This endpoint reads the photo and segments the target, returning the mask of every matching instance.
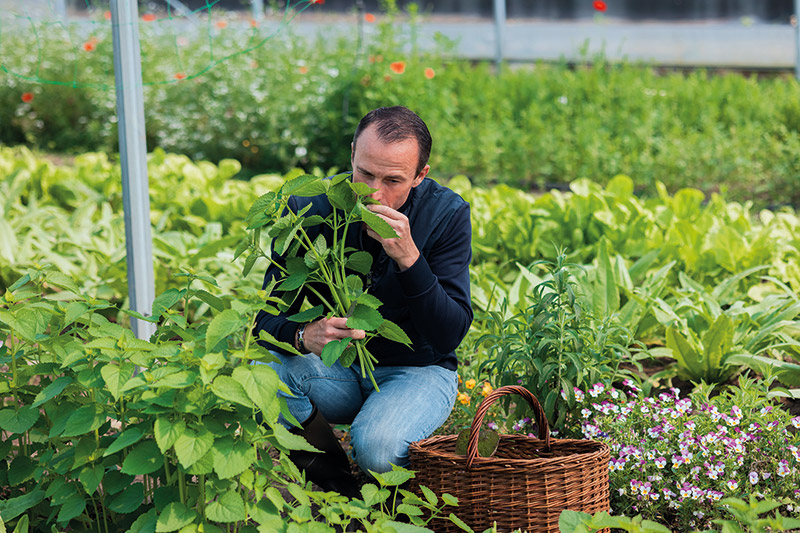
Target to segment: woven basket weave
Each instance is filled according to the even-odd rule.
[[[411,467],[417,473],[411,488],[419,493],[418,485],[424,485],[439,495],[448,493],[458,498],[458,506],[454,513],[476,531],[483,531],[496,523],[500,533],[520,529],[526,532],[559,532],[558,519],[562,510],[569,509],[593,514],[598,511],[609,510],[609,488],[608,465],[610,453],[607,444],[587,440],[551,439],[549,428],[543,409],[531,392],[521,386],[504,386],[490,393],[479,406],[472,424],[466,456],[455,454],[456,435],[436,436],[410,444],[409,450]],[[510,394],[520,395],[531,405],[538,428],[538,438],[515,435],[501,435],[495,455],[487,458],[478,457],[478,433],[490,405],[501,397]],[[439,520],[430,525],[438,533],[462,531],[449,521]]]

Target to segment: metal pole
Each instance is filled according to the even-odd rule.
[[[504,58],[504,34],[506,19],[506,0],[494,0],[494,16],[496,40],[496,63],[499,68]]]
[[[54,5],[54,9],[55,13],[59,20],[66,20],[67,11],[66,0],[55,0]]]
[[[148,178],[147,172],[144,110],[137,5],[136,0],[111,0],[112,27],[120,154],[126,239],[128,284],[130,308],[144,315],[150,315],[154,298],[154,272],[153,267]],[[137,338],[148,339],[155,330],[155,324],[131,318],[132,329]]]
[[[192,24],[193,26],[197,26],[198,23],[197,18],[193,11],[184,4],[179,0],[167,0],[168,9],[172,9],[174,7],[179,14],[184,16],[186,20]]]
[[[794,14],[791,20],[795,30],[795,71],[797,80],[800,81],[800,0],[794,0]]]
[[[259,21],[264,18],[264,5],[263,0],[252,0],[252,16],[254,20]]]

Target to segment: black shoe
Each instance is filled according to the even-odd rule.
[[[360,497],[360,487],[358,482],[351,472],[349,460],[327,421],[315,406],[313,412],[306,421],[302,423],[302,429],[292,428],[292,432],[305,438],[310,444],[324,453],[295,450],[291,451],[289,455],[290,460],[301,470],[305,470],[307,479],[315,483],[325,491],[335,491],[351,499]]]

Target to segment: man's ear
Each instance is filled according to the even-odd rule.
[[[424,179],[427,175],[430,169],[430,165],[426,165],[420,172],[416,177],[412,183],[412,187],[416,187],[421,184]]]

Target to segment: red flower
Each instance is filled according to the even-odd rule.
[[[174,78],[177,80],[183,80],[187,77],[185,73],[179,72],[174,75]]]
[[[143,15],[142,16],[142,20],[145,22],[151,22],[156,20],[156,15],[151,13],[147,13]]]
[[[254,28],[258,26],[259,24],[257,20],[251,18],[250,21],[250,26]]]
[[[324,4],[325,2],[325,0],[310,0],[310,3],[311,5],[316,4]]]
[[[82,47],[84,51],[89,52],[93,52],[96,48],[96,42],[91,40],[84,43],[83,43]]]
[[[220,20],[216,22],[215,25],[218,29],[222,29],[226,28],[228,23],[224,20]]]
[[[299,73],[304,75],[308,73],[309,72],[309,68],[306,66],[300,66],[298,69]]]
[[[112,12],[107,10],[107,11],[104,12],[104,18],[107,20],[111,20],[112,16],[111,13]]]
[[[425,69],[424,74],[427,79],[433,79],[435,76],[435,70],[429,67]]]
[[[397,62],[392,62],[390,65],[390,69],[397,74],[403,74],[405,70],[406,66],[406,63],[402,61],[395,61]]]
[[[607,3],[601,0],[596,0],[593,2],[593,6],[595,10],[601,12],[605,12],[607,9]]]
[[[34,94],[30,92],[24,92],[21,96],[21,100],[25,103],[30,103],[34,98]]]
[[[376,18],[374,14],[370,13],[366,13],[364,16],[364,20],[369,23],[374,23],[376,20]]]

